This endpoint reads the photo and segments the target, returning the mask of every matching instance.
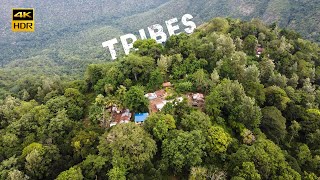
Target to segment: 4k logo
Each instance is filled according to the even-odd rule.
[[[12,11],[12,31],[17,32],[33,32],[34,30],[34,9],[30,8],[13,8]]]
[[[23,20],[29,18],[27,19],[32,19],[33,17],[32,12],[20,12],[22,11],[18,12],[12,17],[16,18],[21,19]]]

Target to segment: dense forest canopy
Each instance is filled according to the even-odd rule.
[[[71,80],[64,77],[55,76],[39,78],[27,75],[8,90],[5,86],[12,83],[10,78],[1,80],[0,120],[0,179],[22,180],[27,179],[56,179],[60,180],[103,179],[121,180],[126,179],[231,179],[235,180],[250,179],[298,179],[317,180],[320,176],[320,48],[318,44],[302,39],[298,33],[274,25],[266,26],[260,20],[242,21],[233,19],[215,18],[199,27],[194,34],[173,36],[163,46],[152,40],[139,40],[133,45],[137,50],[112,62],[88,65],[83,79]],[[121,123],[110,127],[114,109],[129,109],[133,114],[130,121],[134,121],[134,114],[151,112],[143,124]],[[165,94],[166,103],[160,111],[154,112],[152,102],[145,95],[153,92]],[[193,102],[192,98],[205,100]]]
[[[160,24],[165,27],[165,21],[174,17],[178,18],[187,13],[194,16],[194,22],[199,25],[215,17],[230,17],[248,21],[256,17],[268,24],[276,23],[282,28],[287,28],[298,31],[305,38],[315,42],[320,42],[320,4],[318,0],[196,0],[83,0],[16,1],[7,0],[2,0],[0,8],[0,22],[1,26],[0,37],[0,81],[3,79],[24,80],[20,77],[34,75],[38,78],[42,76],[52,76],[56,74],[63,76],[68,79],[80,79],[88,64],[103,63],[111,59],[110,53],[103,48],[101,43],[110,39],[117,38],[123,34],[132,33],[138,36],[138,30],[154,24]],[[35,8],[35,33],[14,33],[11,29],[11,10],[18,7]],[[8,90],[14,87],[13,83],[5,84]],[[121,44],[116,47],[122,50]]]

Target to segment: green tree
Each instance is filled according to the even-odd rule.
[[[126,180],[126,171],[120,168],[114,167],[116,168],[111,169],[108,173],[108,176],[110,180]]]
[[[81,132],[77,132],[74,138],[72,138],[71,144],[73,148],[74,152],[75,155],[84,158],[86,157],[90,154],[95,154],[97,151],[97,149],[92,147],[96,147],[98,144],[98,133],[97,133],[93,131],[79,131]]]
[[[109,158],[111,157],[104,157],[97,155],[88,155],[84,161],[79,164],[81,165],[79,165],[82,171],[82,173],[85,179],[94,179],[97,177],[100,179],[105,179],[106,177],[106,173],[105,173],[109,167]]]
[[[252,35],[248,35],[244,40],[243,42],[244,50],[248,55],[255,56],[256,54],[256,49],[258,42],[257,38],[256,37]]]
[[[216,41],[217,45],[216,53],[221,57],[230,58],[235,52],[236,47],[235,46],[233,42],[233,39],[227,35],[221,34],[220,34],[217,39]]]
[[[66,110],[67,110],[68,117],[74,120],[80,120],[83,116],[83,108],[85,101],[84,102],[84,97],[80,92],[79,90],[71,88],[69,88],[65,90],[65,92],[64,96],[66,97],[67,101],[67,106]]]
[[[291,142],[294,138],[299,136],[299,131],[301,130],[301,126],[298,122],[294,120],[295,121],[292,121],[290,126],[289,127],[289,131],[291,136],[289,141],[289,145]]]
[[[68,102],[67,98],[64,96],[60,96],[53,98],[46,102],[48,103],[46,103],[47,107],[51,110],[50,111],[56,114],[57,112],[62,111],[62,110],[67,108]]]
[[[23,152],[21,158],[25,158],[25,168],[28,176],[29,176],[33,179],[43,179],[56,175],[57,171],[58,159],[61,157],[59,153],[59,149],[56,146],[52,145],[48,146],[44,146],[41,144],[37,143],[33,143],[23,149]]]
[[[163,159],[175,173],[181,173],[184,169],[189,169],[194,166],[196,166],[202,163],[202,158],[204,155],[204,148],[205,148],[204,144],[205,140],[203,136],[200,131],[182,132],[184,131],[175,131],[170,134],[167,139],[164,140],[162,146],[162,155]]]
[[[247,128],[252,129],[256,128],[260,123],[261,116],[261,112],[260,108],[256,105],[254,100],[246,96],[244,89],[240,83],[236,81],[224,80],[224,81],[212,89],[212,92],[206,98],[205,106],[206,112],[210,115],[214,116],[215,120],[219,117],[224,117],[222,118],[228,119],[230,124],[240,123],[244,124]]]
[[[18,112],[17,112],[15,107],[19,106],[21,102],[20,101],[20,100],[11,96],[7,96],[4,100],[0,105],[0,119],[1,119],[0,123],[0,127],[3,128],[7,127],[10,123],[19,118],[19,116]]]
[[[212,19],[207,27],[204,28],[209,32],[216,31],[224,33],[227,33],[230,27],[228,21],[224,18],[219,17]]]
[[[269,138],[278,144],[284,139],[287,133],[286,128],[286,119],[282,116],[281,111],[279,111],[276,107],[272,106],[270,107],[265,107],[262,109],[262,113],[263,117],[261,121],[261,126],[260,124],[261,129],[267,136]]]
[[[152,58],[145,56],[141,56],[143,57],[133,54],[131,54],[129,55],[123,59],[123,62],[121,63],[122,67],[121,68],[126,78],[127,77],[128,77],[133,80],[137,82],[137,81],[142,82],[146,82],[149,80],[150,74],[154,69],[155,67],[155,62]]]
[[[261,178],[261,176],[256,169],[254,163],[252,162],[243,162],[241,167],[236,167],[235,172],[239,178],[240,177],[241,177],[247,180],[260,180]]]
[[[162,114],[153,114],[147,118],[144,124],[144,128],[151,134],[155,137],[156,140],[163,140],[167,135],[169,131],[176,128],[175,120],[174,119],[171,115],[167,114],[166,115]]]
[[[213,158],[215,156],[213,155],[224,153],[226,152],[229,145],[231,144],[232,140],[231,136],[221,127],[219,126],[211,126],[208,130],[206,134],[207,138],[206,145],[208,154],[211,154]]]
[[[4,133],[0,133],[1,134],[0,141],[0,159],[1,161],[4,159],[14,156],[15,154],[19,154],[21,152],[21,148],[22,148],[20,145],[21,141],[17,135],[9,132],[2,132]]]
[[[9,177],[9,173],[13,171],[16,171],[19,165],[18,162],[18,158],[17,158],[14,156],[13,156],[9,158],[1,161],[0,166],[0,179],[7,179],[11,178]]]
[[[265,88],[266,101],[265,104],[267,106],[274,106],[278,108],[279,110],[283,110],[287,107],[287,103],[291,102],[290,101],[290,98],[289,98],[284,90],[279,87],[275,86],[272,86]]]
[[[183,93],[185,92],[189,92],[191,91],[193,86],[192,82],[188,81],[184,82],[181,82],[176,84],[175,88],[177,92]]]
[[[198,130],[203,131],[205,132],[211,125],[211,121],[209,116],[204,113],[200,111],[193,111],[189,114],[184,116],[182,119],[180,125],[181,123],[182,129],[183,129],[187,131]]]
[[[8,178],[6,179],[11,180],[28,180],[29,178],[28,176],[23,173],[23,172],[16,169],[13,170],[8,173]]]
[[[151,138],[149,134],[144,131],[145,130],[133,123],[126,124],[122,124],[118,125],[111,129],[111,131],[104,133],[100,139],[100,143],[98,147],[100,155],[107,157],[111,157],[111,160],[113,167],[122,167],[127,170],[138,169],[138,170],[143,168],[145,164],[149,162],[156,152],[157,148],[156,147],[155,141]]]
[[[209,81],[208,74],[202,69],[197,70],[193,75],[192,73],[192,78],[194,82],[194,84],[197,88],[198,91],[206,92],[207,88],[208,90],[209,85]]]
[[[185,99],[181,102],[175,101],[172,103],[167,103],[163,108],[161,111],[163,114],[169,114],[173,116],[176,122],[176,124],[180,124],[181,121],[184,116],[192,112],[192,108],[188,103],[186,99]]]
[[[149,39],[145,40],[138,40],[134,43],[133,47],[137,49],[139,49],[135,52],[142,56],[149,56],[155,59],[159,59],[163,50],[163,46],[160,44],[155,41],[157,40],[152,39]]]
[[[70,169],[63,172],[59,174],[59,176],[55,179],[58,180],[83,180],[83,176],[80,168],[71,167]]]
[[[172,57],[170,56],[165,56],[161,55],[161,57],[157,62],[158,69],[159,69],[162,74],[163,75],[167,75],[167,74],[169,71],[171,67],[172,63]]]
[[[124,105],[131,110],[135,112],[147,112],[148,110],[149,101],[148,100],[144,95],[144,91],[142,87],[140,86],[133,86],[125,93],[124,100]]]
[[[210,76],[211,84],[211,86],[216,86],[220,81],[220,77],[218,72],[215,68],[215,71],[214,69]]]
[[[247,59],[246,55],[242,52],[236,52],[235,54],[234,52],[230,58],[225,58],[221,60],[217,63],[218,65],[217,69],[219,70],[219,75],[224,78],[228,78],[232,80],[240,80],[244,79],[245,67],[247,63]]]
[[[103,75],[103,67],[102,65],[92,64],[88,66],[85,73],[85,79],[88,84],[88,87],[89,85],[90,89],[92,89],[94,85],[98,82],[98,80],[102,79]]]
[[[57,113],[56,117],[52,118],[49,123],[47,129],[47,133],[46,131],[48,138],[49,138],[55,143],[61,144],[59,143],[64,142],[65,142],[69,133],[73,128],[75,124],[74,122],[70,120],[67,116],[67,112],[64,110],[62,110]]]
[[[246,68],[244,72],[244,78],[241,80],[240,81],[242,84],[248,96],[255,99],[259,105],[263,104],[265,100],[264,87],[261,83],[260,85],[260,78],[259,80],[260,74],[260,72],[256,65],[251,65]]]
[[[267,83],[270,78],[270,77],[274,76],[275,65],[273,61],[274,60],[269,59],[265,57],[259,62],[259,66],[258,66],[261,73],[260,78],[262,83]]]
[[[269,78],[268,83],[269,86],[273,86],[271,85],[277,86],[281,88],[285,88],[287,85],[288,80],[286,76],[279,73],[277,73],[273,75]]]
[[[157,69],[153,71],[152,70],[149,81],[147,86],[150,91],[154,91],[160,89],[160,86],[161,88],[163,81],[164,83],[164,79],[162,74],[160,70],[158,69]]]

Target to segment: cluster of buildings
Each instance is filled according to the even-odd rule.
[[[127,123],[131,122],[132,114],[129,109],[117,110],[117,108],[113,107],[111,111],[110,124],[109,128],[110,127],[120,124]],[[149,115],[149,113],[135,113],[134,118],[134,122],[137,124],[142,124]]]
[[[137,124],[142,124],[148,117],[150,112],[151,114],[154,113],[161,111],[167,103],[181,102],[185,99],[183,97],[179,97],[169,100],[167,100],[168,94],[165,89],[163,89],[150,93],[145,94],[145,96],[149,101],[149,112],[141,113],[135,113],[134,118],[134,122]],[[132,117],[132,114],[129,109],[120,109],[116,106],[112,106],[112,107],[108,109],[111,114],[111,118],[110,127],[114,126],[118,124],[127,123],[129,123]],[[192,106],[199,107],[203,107],[204,103],[204,95],[200,93],[197,93],[193,94],[189,94],[187,95],[189,102]],[[169,88],[173,85],[169,82],[165,82],[167,83],[163,83],[163,88]]]
[[[111,127],[120,124],[127,123],[131,122],[132,114],[129,109],[119,109],[115,106],[114,105],[111,109],[111,111],[109,111],[111,115],[110,119],[110,123],[109,127]],[[149,113],[135,113],[134,118],[134,122],[137,124],[142,124],[149,115]]]
[[[168,103],[172,103],[176,100],[177,102],[181,102],[183,101],[183,97],[178,97],[174,99],[170,100],[166,100],[167,94],[165,91],[166,90],[160,90],[153,93],[149,93],[144,96],[149,99],[149,110],[151,113],[155,113],[161,111],[166,104]]]

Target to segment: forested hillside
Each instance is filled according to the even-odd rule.
[[[317,180],[320,176],[320,49],[319,45],[303,39],[293,31],[282,29],[275,25],[267,26],[258,20],[242,21],[231,19],[215,18],[204,24],[192,35],[181,34],[170,38],[163,47],[152,40],[137,41],[133,46],[138,49],[129,55],[108,63],[88,65],[81,79],[71,81],[57,76],[38,78],[32,76],[16,83],[10,94],[6,95],[0,102],[0,179],[22,180],[27,179],[56,179],[60,180],[103,179],[121,180],[126,179],[231,179],[235,180],[250,179],[298,179]],[[146,116],[144,123],[135,124],[141,116]],[[117,117],[130,119],[118,121]],[[10,83],[11,79],[6,79],[2,82]]]

